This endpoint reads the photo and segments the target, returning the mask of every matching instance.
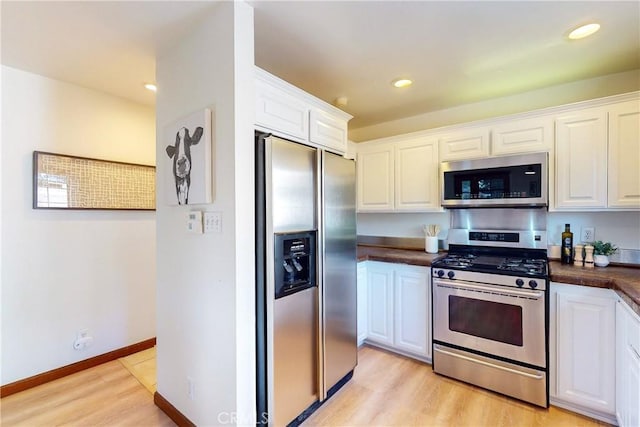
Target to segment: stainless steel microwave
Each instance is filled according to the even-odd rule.
[[[443,162],[440,169],[442,194],[441,199],[441,206],[448,208],[509,207],[543,207],[548,205],[548,153],[534,153],[528,154],[459,161]]]

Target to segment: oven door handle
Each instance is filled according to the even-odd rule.
[[[513,374],[517,374],[523,376],[537,380],[541,380],[544,376],[543,374],[537,375],[524,372],[503,366],[498,365],[481,360],[476,359],[437,348],[434,347],[434,351],[445,354],[449,356],[462,359],[471,362],[493,368],[508,372]]]
[[[438,281],[435,286],[441,285],[445,287],[456,288],[464,290],[466,289],[474,291],[484,291],[492,293],[499,293],[516,297],[525,297],[531,299],[539,299],[545,294],[541,291],[522,291],[500,287],[484,286],[467,282],[461,282],[457,281],[447,282]]]

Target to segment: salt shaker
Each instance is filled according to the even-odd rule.
[[[574,248],[574,265],[578,266],[582,266],[584,261],[583,246],[584,248],[584,246],[580,244],[576,244]]]
[[[584,262],[585,267],[592,268],[594,267],[594,260],[593,255],[594,247],[591,245],[586,245],[584,249],[585,251],[585,258]]]

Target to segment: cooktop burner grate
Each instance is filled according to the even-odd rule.
[[[502,274],[523,274],[538,277],[547,277],[547,260],[542,258],[518,257],[514,257],[499,255],[484,254],[478,255],[471,253],[450,253],[445,257],[434,262],[433,266],[439,268],[446,268]]]

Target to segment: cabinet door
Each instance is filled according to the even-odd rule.
[[[621,427],[633,427],[640,426],[640,319],[622,300],[618,300],[616,307],[616,417]]]
[[[607,201],[607,119],[606,110],[601,108],[582,111],[556,120],[556,209],[582,209],[605,208]]]
[[[441,161],[461,160],[488,157],[489,155],[489,144],[490,132],[488,128],[477,128],[464,130],[442,136],[439,143],[440,157]]]
[[[367,339],[371,341],[390,346],[392,346],[394,341],[393,330],[393,283],[394,277],[393,266],[383,263],[369,262],[367,266],[367,286],[368,290],[367,301],[368,310],[367,321],[368,328]]]
[[[364,262],[359,262],[357,268],[357,337],[358,345],[361,345],[367,337],[367,311],[368,313],[367,304],[367,276],[366,261]]]
[[[357,171],[357,183],[358,211],[392,211],[394,202],[394,190],[393,186],[394,174],[394,169],[393,146],[389,144],[372,147],[368,147],[362,150],[358,149],[357,161],[356,165]]]
[[[314,143],[321,145],[333,151],[343,155],[347,150],[347,122],[337,118],[317,109],[310,110],[309,129],[309,140]]]
[[[428,269],[423,267],[399,266],[396,268],[395,285],[395,313],[394,320],[395,344],[396,348],[423,356],[428,356],[427,338],[428,314]]]
[[[439,186],[439,172],[438,147],[437,140],[433,139],[420,138],[415,140],[404,141],[395,145],[395,211],[440,211]]]
[[[626,392],[627,393],[626,400],[627,417],[625,417],[626,423],[624,426],[635,427],[640,426],[640,356],[635,352],[631,351],[631,347],[627,347],[628,369],[626,375],[629,375]]]
[[[628,317],[622,301],[618,300],[616,307],[616,417],[619,426],[624,427],[628,425],[628,396],[627,392],[629,379],[629,368],[627,365],[627,354],[626,349]]]
[[[608,206],[616,208],[631,208],[640,209],[640,101],[629,101],[611,107],[609,113],[608,178]]]
[[[549,117],[541,117],[514,121],[507,123],[493,126],[492,130],[491,151],[492,155],[505,155],[534,152],[550,151],[553,146],[553,120]]]
[[[556,353],[557,397],[564,401],[607,414],[615,414],[615,294],[612,290],[569,285],[555,285],[556,303]]]
[[[285,92],[256,78],[255,83],[256,92],[255,97],[256,102],[255,115],[256,124],[275,131],[280,134],[285,134],[292,137],[297,140],[306,140],[308,132],[308,110],[306,105]]]

